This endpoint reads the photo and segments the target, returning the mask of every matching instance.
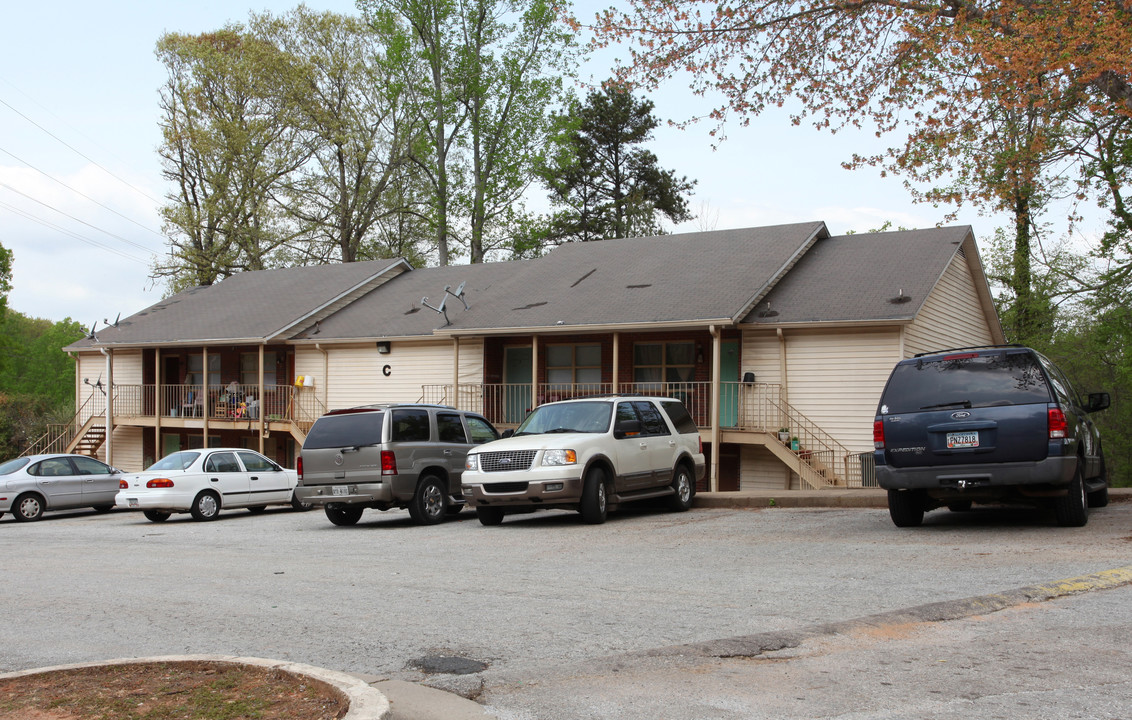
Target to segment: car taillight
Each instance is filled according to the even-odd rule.
[[[1063,439],[1067,437],[1067,421],[1064,413],[1061,408],[1057,407],[1048,408],[1048,419],[1049,439]]]
[[[147,481],[146,488],[170,488],[175,486],[172,480],[167,478],[158,478]]]
[[[300,482],[303,478],[303,462],[301,454],[297,459],[296,469],[297,473],[297,478]]]
[[[874,420],[873,430],[874,442],[874,448],[879,450],[885,448],[885,441],[883,420]]]
[[[381,451],[381,469],[382,475],[396,475],[397,471],[396,460],[393,451]]]
[[[122,489],[128,489],[129,485],[127,481],[123,479],[120,479],[119,484],[119,488]]]

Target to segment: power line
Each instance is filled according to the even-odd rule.
[[[107,235],[150,254],[156,254],[154,251],[147,247],[129,239],[102,229],[39,200],[0,181],[0,188],[4,188],[24,197],[38,204],[75,221]]]
[[[126,259],[143,264],[148,264],[146,260],[134,256],[108,245],[84,236],[35,216],[0,200],[0,207],[22,217],[96,247],[107,251]]]
[[[144,230],[164,239],[164,235],[142,224],[89,196],[31,164],[2,147],[0,147],[0,152],[4,153],[33,170],[80,196],[88,200]]]
[[[78,155],[94,165],[104,172],[139,194],[145,197],[157,205],[160,205],[160,201],[154,198],[144,191],[125,180],[69,144],[36,122],[4,100],[0,97],[0,103],[7,107],[22,118]]]

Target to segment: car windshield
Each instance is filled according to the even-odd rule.
[[[605,433],[609,428],[612,415],[613,403],[606,401],[593,401],[591,402],[573,402],[541,406],[529,415],[516,430],[515,435],[576,432],[585,433]]]
[[[200,456],[201,452],[191,451],[183,451],[168,455],[149,467],[147,470],[154,471],[185,470]]]
[[[1043,373],[1032,354],[1007,352],[988,354],[964,354],[901,364],[894,371],[882,402],[882,415],[935,409],[939,410],[1039,403],[1049,402],[1050,392]]]
[[[0,464],[0,475],[8,475],[24,467],[29,462],[29,458],[17,458]]]

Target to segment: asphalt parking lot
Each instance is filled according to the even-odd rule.
[[[416,527],[405,512],[368,512],[356,528],[333,527],[319,511],[226,512],[214,523],[194,523],[186,514],[157,525],[129,512],[56,514],[30,525],[0,519],[0,551],[5,569],[0,595],[8,621],[0,626],[0,668],[4,671],[121,657],[214,653],[295,661],[341,671],[422,682],[470,694],[469,685],[521,677],[537,668],[576,666],[592,659],[638,654],[659,648],[805,627],[1077,576],[1128,565],[1132,540],[1132,503],[1116,503],[1093,514],[1086,528],[1058,528],[1047,514],[1005,509],[930,514],[923,528],[900,531],[881,509],[696,509],[683,515],[643,508],[617,513],[603,526],[584,526],[575,513],[551,512],[510,518],[499,528],[482,528],[470,512],[437,527]],[[421,670],[421,661],[438,655],[480,662],[485,670],[467,679],[430,676]]]

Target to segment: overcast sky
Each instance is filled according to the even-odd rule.
[[[134,0],[103,3],[74,0],[8,3],[0,32],[0,243],[16,254],[9,306],[24,314],[56,321],[69,317],[86,325],[132,314],[160,300],[166,290],[147,277],[154,257],[165,251],[157,210],[165,193],[158,161],[158,89],[166,77],[153,52],[157,38],[166,31],[199,33],[246,20],[250,9],[284,13],[297,3],[260,0],[246,7],[230,0]],[[881,147],[869,133],[831,133],[791,125],[784,111],[756,117],[746,129],[733,122],[723,147],[714,151],[707,124],[690,130],[662,129],[651,146],[663,166],[698,181],[690,207],[702,216],[674,231],[733,228],[805,221],[825,221],[833,234],[873,229],[890,220],[895,226],[928,227],[941,222],[945,210],[912,204],[900,178],[881,178],[878,170],[844,171],[839,164],[854,152],[871,152]],[[652,96],[658,118],[683,119],[708,107],[677,82]],[[973,225],[980,240],[992,233],[997,221],[967,211],[956,223]],[[353,0],[309,0],[308,7],[355,14]],[[607,63],[593,62],[585,69],[596,81],[608,76]]]

